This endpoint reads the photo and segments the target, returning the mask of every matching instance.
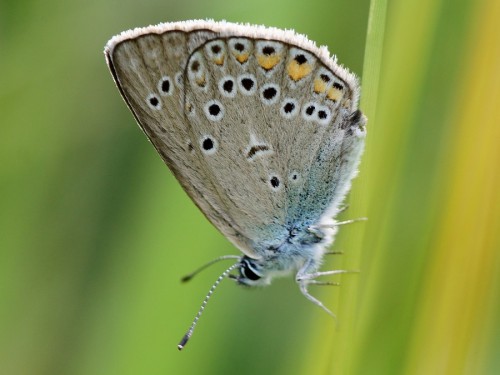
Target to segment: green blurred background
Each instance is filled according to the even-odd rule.
[[[366,0],[252,1],[33,1],[0,0],[0,374],[9,374],[273,374],[500,374],[500,233],[500,34],[496,23],[500,16],[500,1],[428,0],[389,1],[386,13],[383,1],[375,1],[370,26],[371,46],[364,61],[370,2]],[[330,48],[343,64],[362,77],[365,64],[363,108],[369,116],[367,150],[350,198],[351,207],[340,219],[368,216],[370,221],[343,227],[333,248],[345,254],[327,259],[326,268],[360,269],[362,273],[343,276],[341,288],[325,288],[315,291],[338,316],[338,323],[303,298],[292,279],[278,280],[272,287],[254,291],[243,290],[228,282],[222,283],[207,309],[189,345],[180,354],[176,348],[210,286],[224,266],[215,266],[184,286],[179,278],[211,258],[238,252],[203,218],[147,142],[118,94],[104,61],[103,46],[110,37],[132,27],[193,18],[210,18],[291,28]]]

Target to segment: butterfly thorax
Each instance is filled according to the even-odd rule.
[[[316,270],[319,266],[326,247],[331,241],[330,233],[316,228],[307,227],[302,229],[293,228],[289,230],[286,236],[279,245],[271,245],[266,248],[261,258],[255,259],[245,255],[241,260],[237,280],[239,284],[247,286],[262,286],[269,285],[271,281],[274,277],[286,276],[293,272],[297,272],[306,265],[310,272]]]

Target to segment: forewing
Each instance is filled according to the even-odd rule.
[[[172,27],[155,30],[138,30],[117,36],[109,42],[105,51],[107,61],[116,83],[124,99],[134,115],[139,125],[187,193],[212,223],[241,250],[250,248],[247,239],[243,237],[237,225],[221,206],[218,197],[213,194],[214,188],[207,170],[199,167],[198,145],[193,144],[184,111],[184,70],[188,56],[201,43],[214,36],[214,32],[205,31],[193,31],[177,30],[173,24]],[[247,254],[252,255],[251,250],[246,250]]]

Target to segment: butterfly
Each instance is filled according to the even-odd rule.
[[[224,256],[215,260],[238,259],[217,280],[210,290],[190,328],[178,346],[181,350],[187,342],[209,298],[222,279],[229,277],[246,286],[268,285],[274,277],[293,273],[301,291],[307,299],[331,313],[323,304],[308,292],[308,285],[322,282],[316,278],[346,271],[319,271],[322,260],[340,224],[333,219],[336,215],[356,173],[364,146],[366,118],[358,108],[360,88],[356,77],[336,62],[325,47],[319,48],[303,35],[280,29],[223,22],[195,20],[163,24],[126,31],[112,38],[105,47],[105,57],[117,87],[140,127],[189,196],[214,226],[242,252],[242,256]]]

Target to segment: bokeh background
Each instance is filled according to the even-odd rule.
[[[365,50],[370,4],[369,0],[249,1],[194,0],[124,1],[0,0],[0,373],[6,375],[219,374],[500,374],[500,105],[500,2],[493,0],[406,0],[374,1],[366,60]],[[213,18],[291,28],[330,48],[343,64],[362,77],[365,90],[361,105],[369,117],[367,149],[343,219],[367,215],[368,221],[343,227],[333,248],[345,254],[327,259],[326,267],[362,271],[340,277],[341,288],[320,288],[314,292],[339,316],[336,322],[301,296],[292,279],[279,280],[267,289],[248,291],[224,281],[216,292],[188,346],[180,354],[176,348],[210,286],[224,266],[215,266],[184,286],[179,277],[218,255],[238,253],[194,206],[140,132],[112,82],[101,51],[109,37],[131,27],[194,18]]]

